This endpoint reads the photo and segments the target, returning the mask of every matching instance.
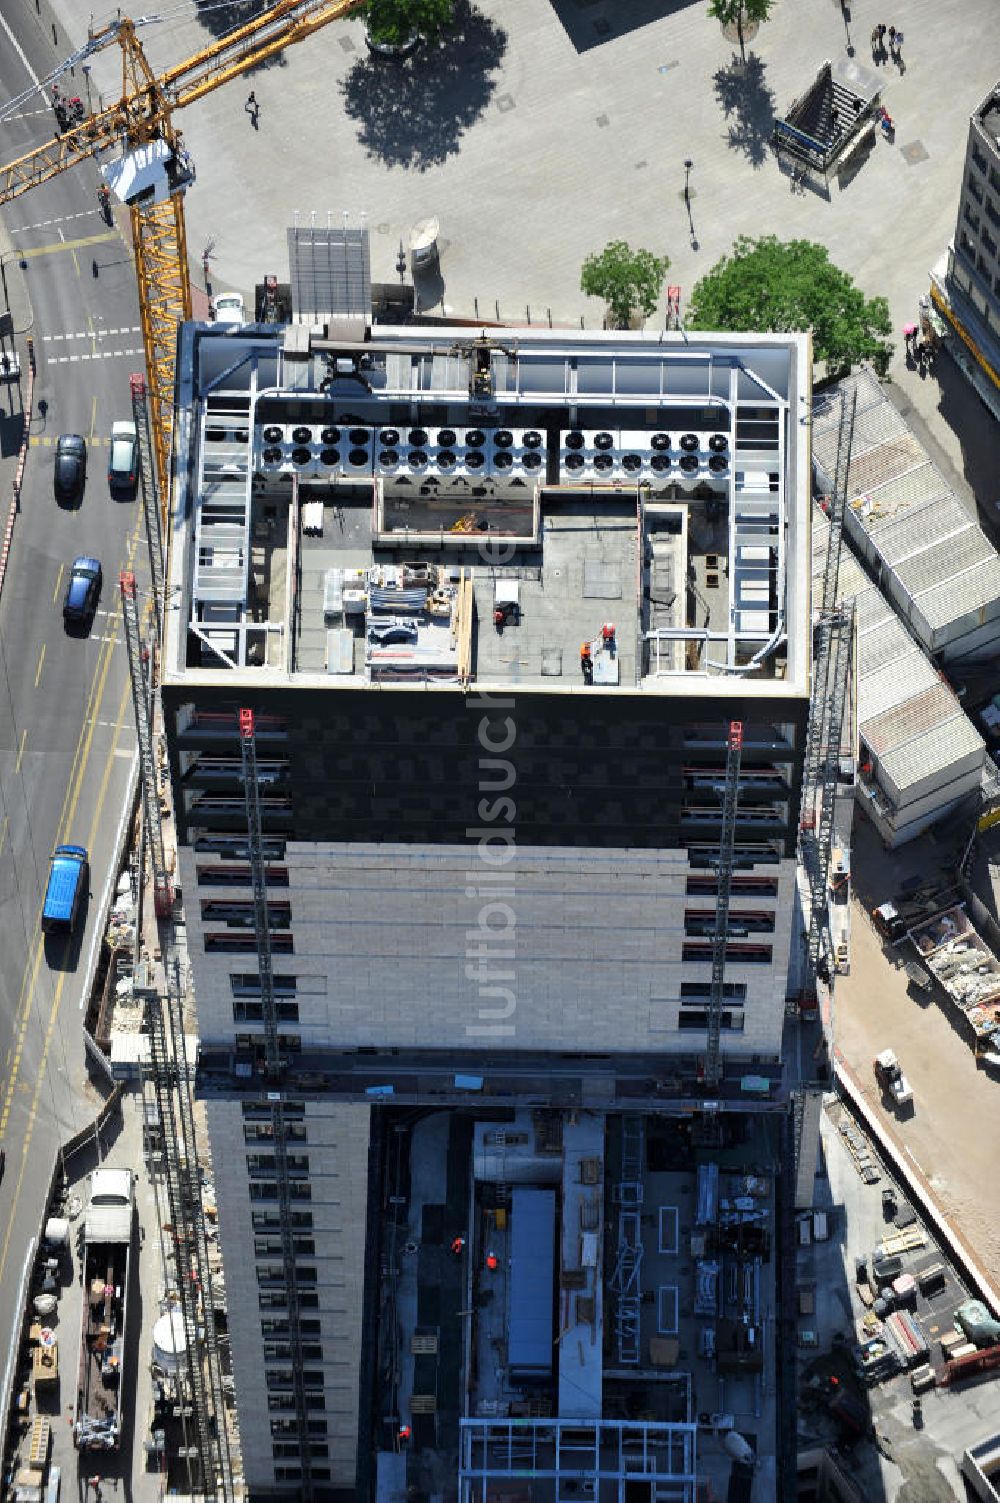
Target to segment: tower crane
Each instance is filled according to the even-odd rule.
[[[330,23],[357,10],[363,0],[280,0],[261,14],[158,76],[151,70],[138,33],[145,21],[120,16],[95,33],[55,72],[54,77],[116,44],[122,51],[122,80],[120,100],[83,118],[33,150],[0,167],[0,207],[84,160],[99,160],[104,179],[130,211],[155,458],[161,498],[165,508],[169,459],[172,440],[176,334],[177,323],[191,318],[191,297],[183,204],[185,192],[195,179],[195,169],[172,115]],[[16,111],[35,92],[35,88],[7,104],[0,116]]]

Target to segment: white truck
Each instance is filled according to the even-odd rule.
[[[78,1388],[74,1416],[74,1441],[79,1450],[117,1451],[121,1440],[129,1282],[134,1213],[134,1178],[131,1168],[101,1168],[92,1173],[90,1201],[86,1212],[83,1281],[83,1310]]]
[[[876,1056],[874,1062],[875,1077],[882,1091],[890,1095],[895,1105],[901,1107],[913,1101],[913,1092],[893,1050],[885,1049]]]

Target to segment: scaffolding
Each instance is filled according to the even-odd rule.
[[[124,570],[119,577],[126,645],[139,752],[146,846],[149,850],[153,879],[155,913],[164,918],[172,909],[174,896],[172,880],[167,870],[160,815],[157,773],[153,742],[153,704],[152,677],[149,671],[149,654],[141,639],[135,574]]]
[[[155,914],[164,922],[160,935],[166,977],[163,996],[153,987],[136,987],[136,995],[144,998],[144,1023],[151,1042],[147,1080],[154,1089],[162,1146],[162,1158],[175,1251],[176,1288],[185,1337],[183,1377],[186,1388],[180,1414],[186,1425],[188,1401],[196,1442],[186,1450],[190,1486],[226,1503],[235,1495],[225,1416],[225,1397],[213,1299],[211,1266],[203,1209],[189,1069],[184,1036],[183,995],[169,920],[175,895],[166,867],[153,738],[153,695],[148,652],[141,641],[135,576],[126,571],[119,578],[139,753],[145,841],[153,872]]]
[[[853,390],[848,400],[842,395],[833,492],[828,508],[829,534],[814,639],[814,675],[804,761],[799,841],[799,855],[810,889],[810,914],[806,942],[809,985],[825,971],[832,976],[832,941],[830,931],[828,880],[832,848],[843,722],[851,665],[855,613],[854,602],[838,603],[838,580],[857,395]]]
[[[162,641],[163,613],[165,597],[164,563],[160,497],[157,485],[153,441],[145,379],[138,373],[129,377],[139,465],[139,476],[154,606],[153,615],[158,647]]]
[[[644,1199],[643,1173],[645,1158],[645,1128],[642,1116],[626,1115],[622,1120],[622,1152],[621,1175],[613,1196],[618,1205],[618,1240],[615,1266],[610,1287],[616,1297],[615,1330],[617,1361],[619,1367],[637,1367],[640,1360],[641,1267],[643,1255],[641,1231],[641,1210]]]
[[[286,1062],[282,1054],[273,972],[266,874],[263,847],[255,737],[254,711],[244,707],[239,713],[239,724],[256,942],[264,1032],[266,1078],[272,1085],[280,1082]],[[267,1099],[271,1115],[271,1128],[280,1234],[297,1435],[301,1466],[300,1498],[312,1499],[309,1416],[304,1379],[304,1362],[296,1262],[284,1102],[280,1090],[268,1090]]]

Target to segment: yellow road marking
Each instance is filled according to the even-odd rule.
[[[5,845],[9,826],[9,816],[5,815],[0,828],[0,855]]]
[[[2,1279],[15,1219],[14,1215],[28,1164],[28,1153],[35,1123],[42,1086],[45,1077],[49,1052],[57,1021],[60,1003],[68,971],[62,970],[56,983],[41,1056],[37,1070],[33,1096],[23,1136],[21,1164],[0,1257],[0,1279]],[[103,813],[114,757],[114,748],[121,730],[131,692],[130,683],[127,678],[122,688],[114,734],[111,741],[87,842],[87,849],[92,848]],[[0,1134],[4,1130],[9,1112],[9,1102],[0,1125]]]
[[[46,644],[43,642],[38,661],[34,683],[34,687],[36,690],[39,686],[41,676],[46,653]]]
[[[104,641],[92,683],[72,765],[73,773],[65,793],[57,827],[56,845],[66,841],[79,798],[94,732],[96,728],[117,633],[118,619],[117,615],[111,633]],[[32,997],[44,949],[43,937],[39,934],[31,963],[25,965],[18,1002],[14,1014],[17,1021],[17,1038],[13,1069],[8,1079],[3,1106],[0,1112],[0,1136],[4,1131],[9,1115],[25,1033],[29,1022]],[[127,562],[131,567],[138,541],[141,517],[137,517],[127,550]]]
[[[53,604],[55,604],[59,595],[65,567],[61,562],[57,573],[57,577],[53,593],[52,600]]]
[[[21,766],[28,732],[27,727],[23,727],[15,767],[15,776],[20,775]]]
[[[119,239],[117,232],[105,232],[98,234],[69,241],[55,242],[45,246],[20,251],[20,259],[30,259],[66,251],[73,253],[77,250]]]
[[[96,394],[92,400],[92,411],[88,436],[88,443],[92,445],[95,441],[94,437],[96,421],[97,399]]]

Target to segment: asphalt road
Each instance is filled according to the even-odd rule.
[[[40,1219],[55,1147],[91,1121],[99,1102],[86,1077],[82,1032],[85,978],[99,938],[97,920],[108,883],[136,751],[117,590],[119,570],[134,561],[141,585],[146,574],[140,503],[112,499],[106,482],[107,436],[113,419],[130,416],[128,376],[142,367],[137,299],[129,249],[117,227],[109,229],[97,211],[95,169],[84,164],[4,208],[0,236],[6,294],[24,362],[24,335],[33,335],[37,360],[32,444],[0,609],[0,1138],[6,1151],[6,1171],[0,1189],[0,1372],[4,1371],[24,1260]],[[38,925],[50,850],[64,839],[87,846],[92,856],[91,896],[84,923],[70,943],[46,947]],[[0,20],[0,101],[18,94],[51,64],[26,10],[4,7]],[[94,554],[103,562],[104,592],[90,634],[67,634],[60,607],[69,565],[79,553]],[[79,508],[60,508],[52,493],[53,442],[60,432],[82,433],[90,449],[86,492]],[[43,139],[54,124],[40,97],[19,116],[0,125],[0,157],[7,161]],[[0,459],[4,519],[14,460]]]

